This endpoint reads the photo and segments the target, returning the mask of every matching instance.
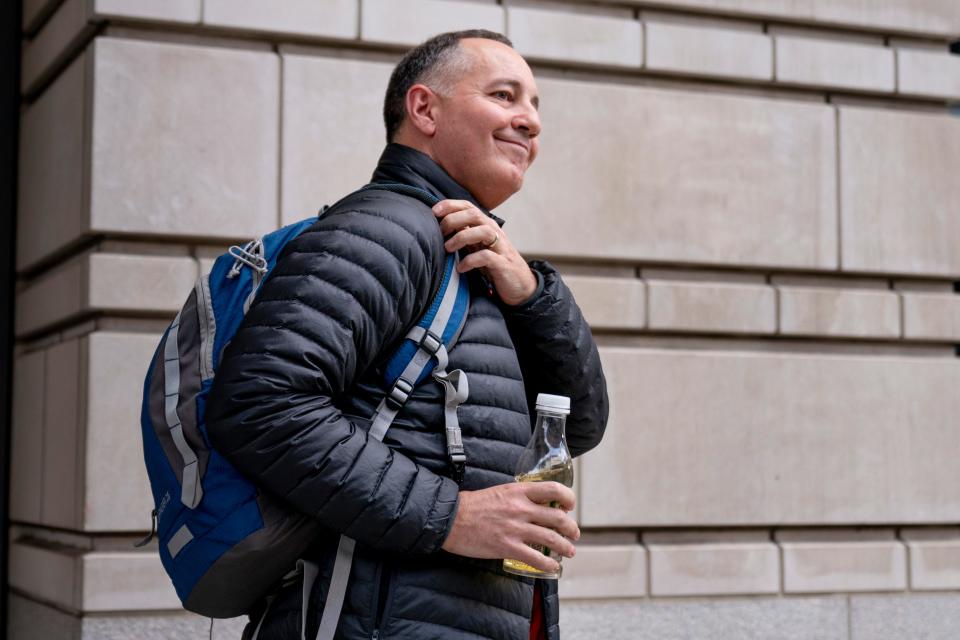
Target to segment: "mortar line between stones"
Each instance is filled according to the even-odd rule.
[[[842,237],[843,225],[841,167],[842,154],[841,151],[841,127],[839,107],[834,104],[835,142],[835,184],[837,243],[836,248],[837,272],[841,272],[843,268],[843,242]]]
[[[853,640],[852,627],[852,609],[851,596],[847,595],[845,599],[846,601],[847,634],[847,640]]]
[[[279,46],[275,46],[274,51],[278,59],[277,133],[277,156],[276,193],[276,214],[277,228],[283,227],[283,153],[284,147],[283,132],[284,82],[284,59],[281,53]]]

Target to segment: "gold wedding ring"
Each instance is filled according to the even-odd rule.
[[[493,240],[489,243],[485,245],[484,244],[485,248],[489,249],[496,245],[499,240],[499,233],[495,233],[495,236]]]

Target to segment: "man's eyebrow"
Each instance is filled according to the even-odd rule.
[[[509,86],[517,92],[523,92],[523,85],[518,80],[507,78],[499,78],[490,83],[491,86],[503,85],[504,84]],[[539,110],[539,96],[535,95],[530,99],[535,108]]]

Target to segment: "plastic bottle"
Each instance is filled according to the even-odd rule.
[[[553,481],[572,487],[574,478],[573,461],[566,444],[565,435],[565,421],[570,409],[570,401],[568,397],[540,393],[536,405],[537,415],[535,427],[532,437],[521,455],[516,468],[516,481],[521,482],[530,482]],[[558,579],[562,573],[562,566],[555,572],[545,572],[518,560],[506,559],[502,563],[505,571],[519,575],[539,578]],[[560,562],[562,556],[541,545],[529,545],[538,551]],[[557,503],[551,501],[550,506],[558,507]]]

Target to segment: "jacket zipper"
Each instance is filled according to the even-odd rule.
[[[387,607],[387,603],[389,599],[390,593],[391,572],[389,566],[385,564],[382,567],[378,589],[378,596],[375,621],[375,626],[371,638],[373,640],[378,640],[381,636],[381,630],[384,625]]]

